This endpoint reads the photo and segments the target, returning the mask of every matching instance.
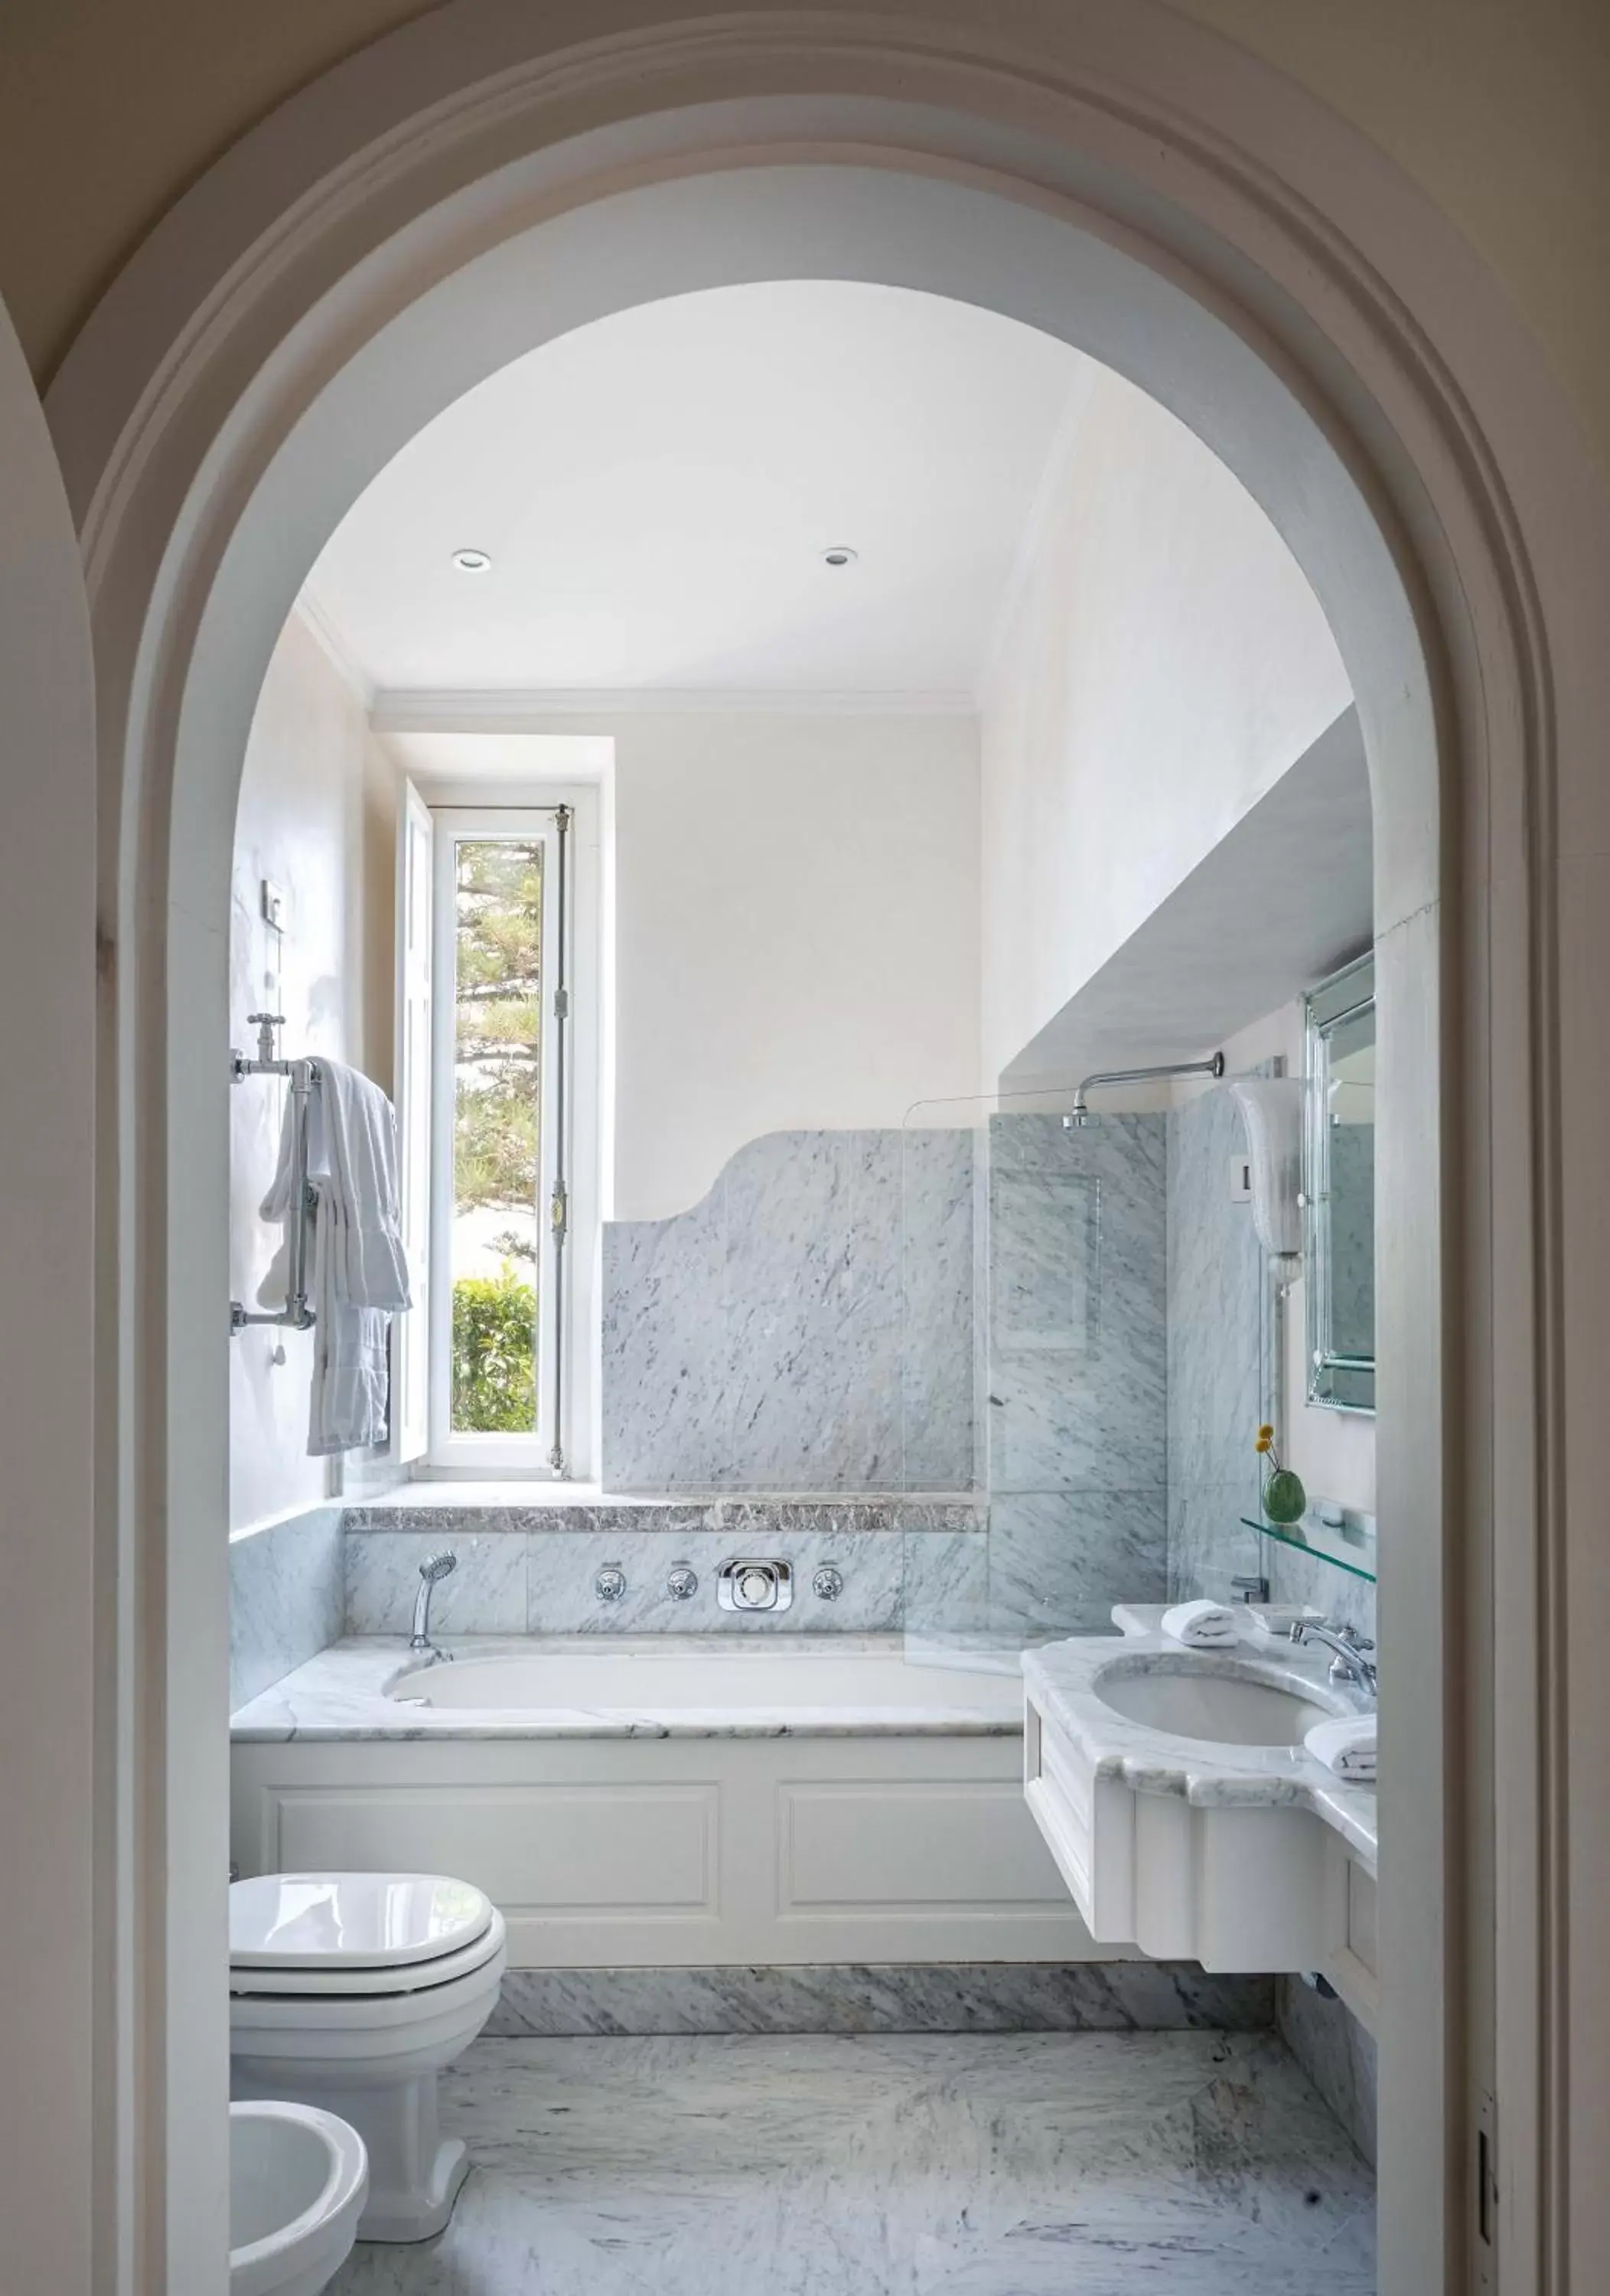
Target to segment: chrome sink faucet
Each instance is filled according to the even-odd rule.
[[[445,1547],[429,1555],[419,1567],[421,1584],[416,1598],[409,1650],[412,1654],[423,1657],[427,1663],[449,1662],[453,1654],[438,1649],[429,1639],[429,1612],[435,1586],[456,1570],[458,1560],[455,1551]]]
[[[1377,1667],[1365,1653],[1375,1651],[1375,1643],[1348,1624],[1333,1627],[1326,1621],[1300,1620],[1293,1628],[1293,1636],[1301,1645],[1317,1642],[1334,1652],[1328,1674],[1334,1682],[1351,1682],[1374,1702],[1377,1694]]]

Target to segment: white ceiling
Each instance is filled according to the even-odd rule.
[[[502,371],[449,408],[396,457],[354,506],[315,564],[307,585],[315,610],[378,690],[963,693],[976,685],[1047,462],[1090,368],[1073,349],[1009,318],[936,297],[860,283],[799,281],[713,291],[639,308],[564,336]],[[463,545],[490,554],[489,573],[463,575],[450,562]],[[861,553],[854,567],[831,571],[820,554],[841,542]]]

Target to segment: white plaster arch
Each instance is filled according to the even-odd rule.
[[[225,2003],[193,1974],[223,1964],[225,932],[229,845],[247,723],[277,626],[322,539],[383,455],[469,382],[563,324],[674,287],[827,272],[959,293],[1064,333],[1162,398],[1232,465],[1283,531],[1329,613],[1359,694],[1376,795],[1384,1127],[1398,1183],[1383,1252],[1382,1513],[1414,1529],[1392,1553],[1387,1682],[1403,1685],[1384,1785],[1385,1979],[1399,2003],[1383,2056],[1384,2105],[1394,2131],[1382,2184],[1387,2296],[1455,2284],[1470,2079],[1499,2062],[1563,2131],[1570,2095],[1524,1981],[1493,2029],[1483,1947],[1451,1914],[1491,1841],[1466,1802],[1455,1728],[1473,1693],[1443,1620],[1490,1635],[1483,1572],[1496,1490],[1524,1527],[1499,1590],[1523,1609],[1569,1556],[1565,1448],[1540,1472],[1530,1433],[1574,1307],[1562,1287],[1555,884],[1561,728],[1587,731],[1606,698],[1583,619],[1582,576],[1609,562],[1601,509],[1524,335],[1439,221],[1363,143],[1270,73],[1146,5],[1080,0],[1053,33],[1017,5],[988,41],[935,7],[902,20],[772,12],[561,45],[503,0],[460,0],[347,64],[283,108],[206,176],[128,266],[69,357],[46,409],[81,528],[96,643],[102,730],[102,922],[119,949],[119,1026],[102,1083],[102,1155],[117,1170],[118,1297],[100,1366],[122,1437],[100,1501],[140,1610],[119,1658],[139,1714],[117,1894],[138,1968],[122,2005],[126,2076],[145,2200],[125,2245],[174,2296],[217,2285]],[[1565,1913],[1541,1835],[1564,1813],[1563,1712],[1541,1707],[1533,1653],[1508,1663],[1501,1716],[1537,1808],[1517,1810],[1516,1968]],[[1496,1178],[1522,1191],[1540,1273],[1493,1253],[1486,1206]],[[1495,1093],[1487,1055],[1497,1014],[1527,1090]],[[1539,2200],[1518,2165],[1507,2237],[1535,2243]],[[1485,938],[1496,878],[1505,931]]]

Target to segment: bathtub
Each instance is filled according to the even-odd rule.
[[[652,1729],[707,1721],[711,1728],[786,1732],[1022,1729],[1023,1686],[1017,1671],[982,1671],[909,1660],[893,1642],[864,1643],[846,1652],[838,1637],[744,1648],[724,1639],[656,1637],[625,1647],[551,1644],[526,1653],[462,1657],[453,1663],[409,1668],[387,1685],[384,1694],[392,1702],[426,1707],[433,1714],[543,1715],[556,1722],[576,1713],[632,1718]]]
[[[1022,1796],[1022,1685],[1016,1674],[908,1660],[899,1637],[797,1636],[757,1643],[660,1635],[636,1638],[459,1638],[450,1663],[421,1669],[396,1638],[355,1637],[333,1646],[237,1713],[233,1725],[232,1853],[242,1873],[328,1868],[448,1871],[480,1885],[505,1914],[511,1967],[568,1967],[1077,1959],[1095,1954]]]

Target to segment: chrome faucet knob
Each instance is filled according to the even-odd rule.
[[[843,1591],[844,1580],[841,1572],[833,1565],[822,1565],[813,1573],[813,1590],[819,1599],[830,1602],[836,1601]]]
[[[609,1565],[600,1570],[594,1580],[595,1594],[599,1601],[611,1604],[617,1603],[623,1598],[627,1589],[627,1582],[624,1571],[617,1565]]]
[[[689,1564],[682,1562],[672,1566],[667,1577],[667,1591],[672,1599],[679,1602],[687,1601],[696,1594],[699,1583],[697,1574]]]

